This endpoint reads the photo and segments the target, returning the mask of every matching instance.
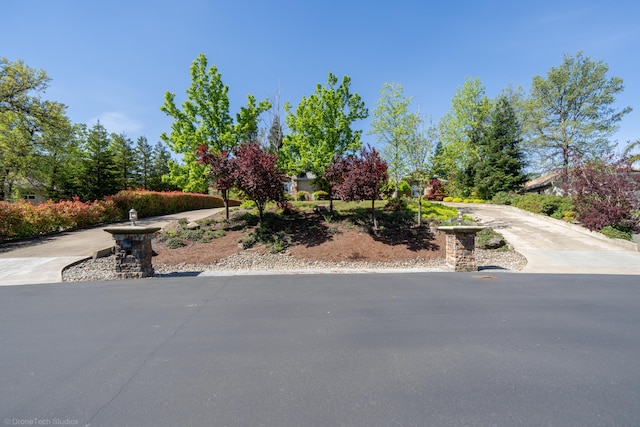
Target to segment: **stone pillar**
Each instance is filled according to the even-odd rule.
[[[446,262],[448,266],[452,267],[455,272],[469,272],[478,270],[477,263],[475,257],[475,236],[477,232],[485,228],[476,226],[445,226],[438,229],[446,233]]]
[[[115,268],[118,278],[122,279],[141,278],[153,276],[154,272],[152,264],[152,249],[151,240],[154,233],[161,229],[159,227],[120,226],[122,227],[109,227],[104,230],[112,234],[115,241],[115,255],[116,259]]]

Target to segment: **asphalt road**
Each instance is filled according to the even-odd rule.
[[[364,426],[640,426],[640,287],[637,276],[577,275],[484,274],[480,272],[370,275],[313,275],[170,278],[114,282],[0,287],[0,419],[7,425],[170,426],[300,426],[335,425]]]

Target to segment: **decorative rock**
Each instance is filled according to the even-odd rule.
[[[488,240],[484,246],[483,249],[497,249],[503,247],[506,243],[504,239],[499,237],[494,237]]]
[[[195,273],[206,271],[213,271],[226,272],[248,270],[265,270],[285,272],[289,270],[303,270],[308,269],[317,271],[321,270],[334,272],[339,268],[364,269],[412,269],[419,268],[434,271],[450,271],[445,264],[445,259],[420,260],[419,259],[401,262],[384,263],[378,262],[347,262],[339,263],[319,261],[307,261],[296,259],[286,254],[261,254],[253,252],[244,252],[224,259],[215,264],[206,265],[194,264],[184,264],[172,265],[158,264],[154,266],[155,277],[169,276],[174,274]],[[63,272],[63,280],[67,282],[113,280],[120,278],[115,271],[115,255],[86,261],[66,268]],[[514,251],[499,252],[476,249],[476,262],[483,268],[498,269],[508,271],[520,271],[526,264],[526,258]]]
[[[200,224],[196,222],[191,222],[186,225],[186,229],[192,230],[201,228],[200,227]]]

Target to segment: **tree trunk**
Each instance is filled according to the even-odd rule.
[[[372,214],[372,221],[374,230],[378,230],[377,219],[376,221],[375,212],[375,199],[372,199],[372,206],[371,210]]]
[[[228,190],[223,190],[221,191],[225,209],[225,215],[226,221],[229,221],[229,207],[228,194]]]
[[[422,227],[422,208],[421,204],[422,198],[422,192],[421,192],[418,197],[418,219],[417,223],[419,228]]]

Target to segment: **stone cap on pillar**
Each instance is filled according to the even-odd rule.
[[[483,226],[464,226],[441,226],[437,229],[443,231],[448,234],[473,234],[477,233],[482,230],[489,227]]]
[[[109,233],[113,235],[128,235],[147,234],[151,234],[159,231],[162,227],[151,227],[137,226],[127,225],[125,226],[119,226],[105,227],[104,231]]]

